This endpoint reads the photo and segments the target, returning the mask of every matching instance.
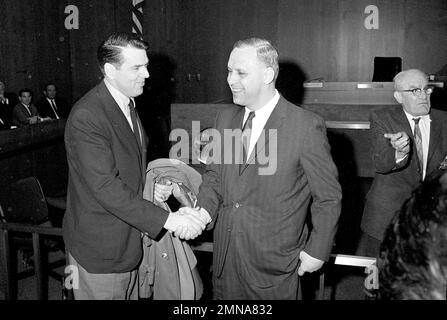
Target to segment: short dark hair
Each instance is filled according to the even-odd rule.
[[[385,233],[378,262],[379,272],[380,298],[385,299],[446,299],[447,261],[447,172],[441,172],[429,178],[413,192],[411,198],[407,200],[400,211],[393,218]]]
[[[97,59],[100,69],[104,74],[104,64],[109,63],[119,66],[122,64],[122,57],[121,53],[123,48],[128,46],[139,49],[147,50],[149,47],[148,43],[142,40],[141,38],[134,34],[128,33],[114,33],[108,37],[105,41],[101,43],[97,50]]]
[[[48,86],[52,85],[53,86],[54,86],[57,91],[57,87],[54,82],[47,82],[44,86],[43,90],[46,91]]]
[[[33,93],[31,89],[27,88],[22,88],[24,89],[20,89],[18,95],[20,98],[22,94],[22,93],[27,92],[29,92],[32,97],[33,95]]]

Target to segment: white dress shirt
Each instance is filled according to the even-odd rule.
[[[252,129],[250,138],[250,142],[248,150],[248,159],[250,156],[252,151],[264,128],[266,123],[277,104],[280,98],[280,95],[276,89],[274,97],[263,106],[255,111],[255,116],[252,120]],[[245,112],[244,116],[243,123],[244,124],[248,118],[249,113],[253,110],[248,109],[250,108],[245,107]]]
[[[423,166],[422,171],[423,169],[422,177],[424,180],[426,173],[427,161],[429,145],[430,137],[430,130],[431,122],[430,115],[423,115],[425,116],[420,116],[421,120],[419,122],[419,126],[422,138],[423,160]],[[418,117],[412,116],[412,115],[404,111],[410,125],[412,133],[414,133],[415,122],[414,122],[413,118],[420,118]]]
[[[129,105],[130,99],[132,99],[134,106],[136,106],[134,99],[126,96],[123,94],[105,79],[104,78],[104,82],[107,88],[118,105],[126,118],[132,130],[134,131],[130,114]],[[142,134],[141,130],[140,125],[137,121],[138,128],[140,135],[142,138]]]

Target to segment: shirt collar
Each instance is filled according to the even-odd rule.
[[[410,114],[404,110],[403,110],[410,124],[412,124],[415,122],[411,119],[416,118],[421,118],[420,122],[421,121],[425,123],[427,123],[431,122],[431,119],[429,114],[421,116],[414,116]]]

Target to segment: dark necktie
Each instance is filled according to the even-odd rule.
[[[250,141],[252,128],[252,121],[255,116],[255,111],[250,111],[249,115],[242,128],[242,137],[243,157],[243,163],[246,163],[248,160],[248,155],[249,157],[248,150],[250,145]],[[240,167],[240,171],[241,171],[243,164],[241,164]]]
[[[32,117],[32,113],[29,106],[24,105],[26,110],[27,110],[27,111],[30,117],[31,115]]]
[[[60,118],[57,113],[57,111],[56,113],[57,108],[53,99],[50,99],[50,103],[54,113],[56,117],[56,119],[60,119]]]
[[[422,141],[422,137],[419,125],[419,122],[421,118],[415,118],[411,119],[415,122],[414,131],[414,139],[416,147],[417,154],[420,166],[421,172],[421,176],[423,173],[423,154]]]
[[[140,151],[142,150],[142,146],[140,134],[139,129],[137,122],[137,117],[135,108],[132,99],[130,99],[129,104],[130,115],[133,128],[133,131],[137,141]]]

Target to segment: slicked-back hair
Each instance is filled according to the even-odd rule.
[[[148,50],[149,45],[135,34],[127,33],[114,33],[107,38],[97,49],[97,59],[100,69],[104,75],[104,65],[108,63],[112,64],[118,67],[123,63],[123,58],[121,54],[123,48],[127,47],[131,47],[139,49]]]
[[[234,49],[248,46],[256,49],[258,59],[264,63],[268,67],[273,68],[274,72],[274,80],[276,80],[278,76],[279,71],[278,54],[277,50],[268,40],[260,38],[253,37],[246,39],[237,41],[232,48]]]

